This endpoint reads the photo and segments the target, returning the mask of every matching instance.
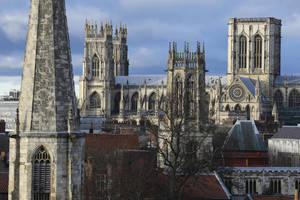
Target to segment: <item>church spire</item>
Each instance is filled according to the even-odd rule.
[[[68,130],[68,114],[70,110],[73,110],[74,115],[77,116],[77,110],[75,101],[75,97],[73,77],[73,71],[72,67],[65,7],[65,0],[51,0],[47,1],[31,0],[31,9],[28,27],[28,32],[23,72],[19,105],[20,132],[25,131],[45,131],[56,132]]]

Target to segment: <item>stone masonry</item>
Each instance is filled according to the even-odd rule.
[[[50,184],[50,193],[46,192],[50,199],[82,199],[83,196],[82,189],[84,169],[83,170],[84,155],[83,151],[84,145],[84,135],[80,134],[79,129],[79,116],[77,110],[73,79],[73,73],[69,43],[69,38],[64,0],[31,0],[31,5],[22,80],[21,93],[19,104],[19,113],[17,110],[15,132],[10,135],[9,198],[11,200],[20,199],[24,200],[29,199],[33,199],[34,191],[33,187],[44,188],[38,184],[46,184],[37,181],[33,186],[34,169],[35,165],[34,156],[41,147],[50,155],[50,176],[49,180]]]

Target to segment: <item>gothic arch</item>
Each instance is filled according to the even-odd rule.
[[[99,58],[95,53],[92,59],[92,77],[99,77],[100,66],[100,62]]]
[[[51,187],[51,165],[52,163],[50,154],[44,146],[40,146],[34,153],[32,159],[32,187],[33,199],[50,199]]]
[[[289,107],[299,107],[300,105],[300,96],[299,92],[295,89],[293,89],[289,94]]]
[[[195,84],[194,77],[193,75],[189,75],[187,81],[187,112],[189,116],[189,117],[193,117],[194,115],[195,103],[194,105],[195,95]]]
[[[132,95],[131,100],[131,111],[136,112],[137,111],[138,97],[138,92],[136,92]]]
[[[247,64],[247,37],[245,35],[241,35],[239,39],[239,68],[246,68]]]
[[[276,103],[277,107],[282,107],[283,105],[283,98],[284,100],[282,92],[280,90],[276,90],[276,92],[274,94],[274,102]]]
[[[177,111],[178,115],[181,115],[182,111],[183,101],[183,84],[182,79],[179,74],[178,76],[177,74],[175,81],[175,97],[174,95],[175,101],[175,114]]]
[[[230,107],[228,103],[225,108],[225,111],[230,112]]]
[[[101,108],[101,101],[100,96],[97,92],[93,92],[91,96],[90,95],[89,103],[89,107],[92,109],[96,109]]]
[[[262,41],[263,41],[261,36],[258,34],[257,33],[254,37],[254,68],[262,68]]]
[[[234,108],[234,111],[237,112],[241,112],[241,106],[238,104],[236,104]]]
[[[148,110],[150,110],[154,111],[155,109],[155,104],[157,97],[156,99],[156,94],[154,91],[149,97],[148,106]]]
[[[119,114],[120,110],[120,106],[121,94],[120,92],[117,92],[114,97],[114,112],[115,114]]]
[[[248,104],[245,108],[247,120],[250,120],[250,115],[251,117],[250,113],[251,115],[250,111],[250,107]]]

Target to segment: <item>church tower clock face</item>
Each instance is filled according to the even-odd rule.
[[[230,97],[233,101],[238,102],[242,101],[245,97],[245,92],[244,88],[240,85],[238,84],[233,85],[229,90],[229,93]]]

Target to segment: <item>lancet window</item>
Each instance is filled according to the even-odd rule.
[[[49,200],[50,198],[50,192],[51,172],[51,159],[49,154],[46,149],[42,146],[36,151],[36,152],[33,157],[33,179],[32,177],[33,183],[33,199],[36,200]]]
[[[239,67],[242,68],[246,68],[247,62],[247,38],[245,36],[241,36],[240,38],[239,45]]]

